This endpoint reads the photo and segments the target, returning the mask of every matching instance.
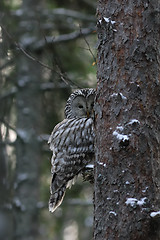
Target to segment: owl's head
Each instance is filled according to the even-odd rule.
[[[77,90],[71,94],[67,101],[65,109],[65,114],[66,118],[74,118],[89,117],[93,118],[94,116],[94,112],[93,112],[95,93],[95,89],[89,88],[85,88],[87,89],[83,89]]]

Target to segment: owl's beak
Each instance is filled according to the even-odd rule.
[[[87,118],[91,117],[90,116],[90,114],[88,110],[87,112]]]

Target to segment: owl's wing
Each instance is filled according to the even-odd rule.
[[[51,191],[50,206],[50,211],[54,211],[57,206],[59,206],[64,196],[65,191],[66,187],[69,187],[71,182],[78,174],[89,162],[93,158],[94,148],[94,139],[93,120],[90,118],[81,118],[77,119],[66,119],[57,125],[55,127],[49,139],[50,148],[53,152],[52,161],[51,159],[52,167],[51,171],[52,173]],[[58,200],[55,199],[55,195],[58,196]]]
[[[84,150],[88,152],[90,144],[93,145],[94,138],[93,121],[91,118],[80,118],[74,119],[76,118],[72,119],[65,119],[61,122],[55,126],[48,141],[49,145],[50,143],[50,148],[52,151],[57,149],[61,151],[63,147],[71,153],[73,153],[70,148],[68,149],[69,145],[71,148],[72,146],[79,147],[83,145],[85,147],[86,145],[86,149],[82,149],[82,151]],[[91,151],[93,151],[93,148],[91,148]]]

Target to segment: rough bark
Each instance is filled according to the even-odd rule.
[[[155,0],[137,1],[124,1],[100,0],[98,4],[97,13],[98,21],[97,25],[98,31],[98,83],[96,105],[96,159],[95,182],[95,201],[94,240],[101,240],[108,239],[139,240],[160,239],[160,229],[159,220],[151,217],[151,212],[160,210],[160,98],[160,6],[159,1]]]

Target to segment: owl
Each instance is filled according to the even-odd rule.
[[[94,118],[94,107],[95,89],[81,89],[72,93],[67,101],[65,108],[65,119],[54,127],[48,142],[50,144],[50,148],[53,152],[51,163],[52,167],[51,168],[52,179],[51,181],[50,190],[49,211],[54,212],[55,210],[62,202],[67,188],[70,188],[75,181],[77,176],[84,171],[84,170],[89,163],[94,161],[94,128],[93,124]]]

